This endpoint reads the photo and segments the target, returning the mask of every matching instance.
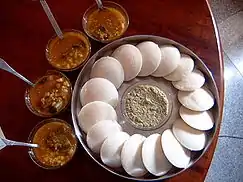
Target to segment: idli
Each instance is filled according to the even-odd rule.
[[[90,77],[93,78],[97,77],[104,78],[108,80],[114,84],[116,88],[119,88],[122,83],[123,83],[124,79],[124,73],[123,68],[119,61],[118,62],[115,58],[107,56],[108,57],[103,57],[97,60],[94,64],[92,68]]]
[[[172,129],[174,135],[177,140],[186,148],[193,151],[198,151],[202,150],[205,146],[206,142],[206,133],[203,131],[197,130],[193,128],[188,125],[181,119],[177,119],[173,124]]]
[[[181,80],[185,77],[190,73],[191,73],[194,67],[194,62],[193,60],[189,55],[181,54],[181,58],[177,67],[173,72],[166,76],[164,78],[170,81],[177,81]]]
[[[117,116],[116,112],[112,106],[107,103],[99,101],[95,101],[87,104],[81,109],[78,115],[78,119],[79,125],[85,133],[87,133],[93,125],[103,120],[111,120],[115,121],[117,120]]]
[[[214,103],[214,98],[212,93],[205,87],[203,87],[190,92],[182,91],[178,91],[178,99],[181,104],[185,107],[194,111],[204,111],[208,110],[213,107]]]
[[[162,149],[161,142],[161,135],[157,133],[150,135],[144,142],[142,148],[142,157],[143,163],[146,169],[152,174],[156,176],[161,176],[168,172],[172,167],[171,163],[166,158]]]
[[[85,83],[81,89],[80,94],[80,99],[82,106],[84,106],[89,103],[95,101],[102,101],[107,103],[114,107],[116,107],[118,102],[118,93],[115,87],[109,80],[102,78],[92,78]]]
[[[170,129],[166,129],[162,134],[161,140],[162,144],[162,148],[164,152],[165,156],[166,156],[170,163],[176,167],[181,168],[186,168],[188,165],[190,161],[191,152],[187,149],[182,146],[177,140]]]
[[[192,91],[196,89],[200,88],[204,85],[205,81],[205,78],[202,72],[197,69],[196,69],[190,73],[185,77],[180,80],[181,81],[176,81],[172,82],[173,86],[179,90],[184,91]]]
[[[147,172],[147,171],[142,161],[142,145],[144,141],[146,138],[143,136],[139,134],[134,134],[124,143],[121,154],[121,162],[124,169],[128,174],[134,177],[140,177],[146,174]]]
[[[129,81],[136,77],[140,71],[142,66],[142,56],[138,48],[133,45],[129,44],[124,44],[116,49],[112,54],[111,56],[118,60],[121,64],[123,68],[124,72],[124,79],[125,81]]]
[[[130,137],[127,133],[123,132],[118,132],[113,135],[108,137],[101,146],[100,155],[102,162],[108,166],[115,168],[121,167],[121,152],[124,142]]]
[[[157,77],[163,77],[173,72],[177,67],[179,63],[181,56],[179,50],[175,47],[171,45],[164,45],[160,47],[161,55],[161,59],[160,63],[158,67],[152,74],[152,76]]]
[[[148,76],[152,74],[158,67],[160,63],[161,57],[161,52],[158,46],[158,45],[151,41],[145,41],[141,43],[139,43],[136,47],[138,48],[142,55],[142,66],[141,70],[138,75],[139,76]]]
[[[100,152],[100,149],[103,143],[107,137],[112,136],[116,133],[121,131],[122,130],[119,124],[115,121],[108,120],[105,120],[101,121],[92,126],[91,128],[87,134],[86,140],[89,147],[93,152],[98,153]]]
[[[208,110],[209,111],[193,111],[184,107],[185,106],[181,106],[179,112],[179,113],[181,117],[184,121],[185,122],[190,126],[196,129],[201,130],[207,130],[211,129],[214,125],[214,121],[212,112]]]

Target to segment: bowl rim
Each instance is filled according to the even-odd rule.
[[[138,181],[151,181],[164,180],[178,175],[194,165],[206,152],[211,144],[215,136],[220,125],[220,105],[221,103],[219,99],[219,94],[217,86],[213,76],[211,72],[204,62],[192,51],[188,48],[178,42],[171,39],[159,36],[153,35],[133,35],[116,40],[106,45],[97,51],[86,63],[80,72],[75,83],[71,103],[71,111],[74,128],[75,133],[77,137],[84,149],[92,159],[102,167],[113,174],[114,174],[125,179],[133,180]],[[85,143],[82,139],[82,135],[78,122],[76,115],[75,104],[77,100],[75,97],[79,96],[79,90],[80,84],[79,83],[81,79],[81,74],[86,68],[90,61],[100,56],[100,52],[109,48],[114,44],[119,44],[119,46],[128,42],[136,41],[140,42],[148,40],[154,41],[152,40],[158,39],[161,41],[171,42],[166,44],[178,46],[190,55],[193,59],[201,64],[204,68],[207,74],[206,76],[210,78],[211,83],[215,92],[214,94],[215,100],[216,114],[216,118],[214,118],[215,123],[213,128],[214,130],[211,138],[209,138],[205,147],[201,152],[201,153],[192,163],[191,160],[187,168],[181,169],[177,172],[173,174],[165,175],[155,178],[136,178],[128,175],[126,176],[115,171],[108,167],[104,164],[99,161],[90,153],[88,148]],[[79,102],[79,98],[78,101]]]

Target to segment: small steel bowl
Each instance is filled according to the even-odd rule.
[[[39,82],[43,77],[49,75],[60,75],[66,79],[69,83],[71,87],[70,88],[70,95],[69,99],[67,103],[62,109],[55,113],[46,115],[47,114],[44,114],[36,110],[33,106],[31,102],[30,93],[30,91],[31,87],[28,87],[25,92],[24,99],[25,97],[25,103],[28,109],[34,114],[41,117],[51,117],[56,115],[66,110],[70,104],[72,91],[72,85],[68,77],[62,73],[58,71],[54,70],[48,70],[45,75],[42,77],[39,78],[35,83],[35,84]]]
[[[71,69],[57,67],[56,65],[52,63],[51,56],[50,57],[51,53],[50,47],[52,43],[52,42],[59,38],[55,35],[48,41],[45,52],[46,58],[47,59],[49,64],[53,67],[58,70],[67,72],[69,71],[73,71],[78,69],[82,67],[86,62],[88,60],[91,53],[91,45],[89,40],[87,36],[82,32],[78,30],[71,29],[69,30],[65,30],[62,32],[65,37],[65,34],[72,33],[78,34],[82,38],[86,45],[88,50],[87,56],[84,59],[80,64],[73,68],[69,68]]]
[[[86,64],[81,71],[76,81],[74,88],[71,104],[71,108],[73,123],[76,135],[85,150],[94,161],[102,167],[113,174],[126,179],[144,181],[151,181],[164,180],[175,176],[181,173],[195,164],[203,155],[207,150],[212,142],[220,123],[219,95],[216,84],[212,75],[210,71],[204,63],[197,55],[187,48],[179,43],[169,39],[157,36],[147,35],[136,35],[134,36],[126,37],[115,41],[107,45],[101,49],[88,60]],[[194,59],[195,67],[202,71],[206,79],[206,83],[207,87],[211,90],[215,98],[215,102],[214,106],[211,111],[212,111],[215,123],[213,128],[207,132],[206,130],[207,138],[206,144],[204,149],[196,152],[194,151],[191,152],[191,159],[189,164],[186,169],[181,169],[174,167],[167,173],[165,175],[158,177],[148,174],[142,177],[137,178],[129,175],[121,168],[119,169],[115,169],[107,166],[101,161],[100,156],[91,151],[88,146],[86,140],[86,135],[78,125],[78,114],[82,107],[80,102],[79,95],[81,87],[90,79],[90,75],[91,69],[93,65],[98,59],[102,57],[111,55],[114,50],[120,46],[124,44],[131,44],[135,45],[144,41],[152,41],[160,45],[172,45],[178,48],[180,52],[189,55]],[[179,117],[178,110],[180,106],[177,97],[177,90],[173,88],[172,84],[167,81],[160,81],[165,79],[155,78],[151,76],[146,78],[138,77],[128,82],[124,82],[118,90],[119,96],[119,100],[120,104],[116,107],[116,111],[118,115],[118,122],[121,126],[124,131],[131,135],[136,133],[141,134],[147,137],[148,136],[154,133],[161,133],[167,129],[171,127],[175,119]],[[167,120],[160,126],[151,130],[144,130],[134,127],[127,121],[122,112],[122,106],[123,98],[127,90],[127,89],[131,88],[136,85],[137,82],[144,83],[148,83],[157,86],[165,92],[171,100],[172,104],[172,111],[170,114],[170,118]]]
[[[98,8],[97,4],[94,4],[87,9],[84,14],[82,18],[82,25],[85,32],[89,37],[96,41],[104,43],[108,43],[115,40],[120,38],[126,31],[129,25],[129,17],[127,11],[120,5],[114,2],[110,1],[104,1],[103,4],[104,7],[110,7],[115,9],[119,11],[124,17],[126,22],[125,21],[125,26],[123,31],[122,34],[113,39],[105,40],[100,40],[95,37],[88,31],[87,24],[89,15],[94,11],[98,9]]]
[[[77,149],[77,140],[73,131],[72,129],[72,132],[72,133],[74,137],[76,142],[75,145],[75,149],[71,157],[64,165],[58,166],[49,166],[44,164],[39,160],[38,160],[34,151],[36,149],[32,148],[29,148],[28,152],[31,159],[36,165],[44,169],[57,169],[66,165],[71,161]],[[50,119],[46,119],[37,124],[32,130],[28,138],[28,142],[31,143],[33,143],[33,139],[36,133],[40,128],[46,124],[53,122],[58,122],[64,124],[70,128],[71,130],[72,128],[70,124],[63,120],[55,118],[48,118]]]

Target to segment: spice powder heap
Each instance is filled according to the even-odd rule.
[[[147,129],[152,128],[159,126],[168,115],[169,105],[168,100],[164,92],[159,89],[158,87],[149,85],[138,85],[127,93],[127,95],[125,99],[125,112],[127,116],[131,121],[131,122],[135,127]]]

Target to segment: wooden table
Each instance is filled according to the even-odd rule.
[[[211,11],[206,0],[149,0],[145,1],[135,0],[115,0],[127,10],[130,17],[130,24],[125,36],[140,34],[150,34],[162,36],[175,40],[191,49],[205,62],[212,72],[216,81],[220,94],[221,105],[223,105],[224,93],[223,70],[223,63],[219,38],[217,28],[213,19]],[[0,14],[0,57],[4,58],[8,63],[31,80],[34,80],[45,73],[47,69],[51,69],[45,58],[44,50],[47,42],[54,32],[39,2],[30,0],[14,0],[10,1],[2,0],[0,4],[1,9]],[[0,181],[4,181],[13,182],[17,181],[32,182],[42,182],[56,181],[60,182],[91,181],[126,181],[109,173],[95,163],[84,151],[80,146],[73,160],[66,166],[58,170],[49,171],[41,169],[34,164],[29,157],[26,148],[8,148],[0,151]],[[6,72],[0,70],[1,97],[0,108],[1,114],[0,125],[8,138],[22,141],[26,141],[31,129],[43,119],[34,115],[26,108],[24,100],[24,93],[27,85],[20,80]],[[60,25],[64,29],[82,29],[80,22],[83,12],[95,1],[91,0],[49,0],[48,2]],[[178,176],[167,181],[179,181],[194,182],[204,181],[208,169],[210,165],[217,141],[216,137],[212,145],[206,153],[195,165]],[[104,45],[92,41],[92,53],[95,52]],[[68,120],[71,124],[70,110],[57,117]],[[79,71],[67,75],[74,81]]]

